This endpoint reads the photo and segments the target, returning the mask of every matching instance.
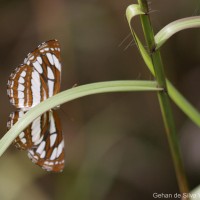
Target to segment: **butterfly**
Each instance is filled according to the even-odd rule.
[[[61,73],[61,69],[60,46],[58,40],[51,40],[41,44],[32,52],[28,54],[24,61],[24,63],[17,67],[14,72],[10,76],[7,85],[7,93],[10,101],[18,110],[10,114],[7,125],[8,130],[30,109],[46,99],[56,94],[60,91]],[[36,118],[23,132],[22,131],[13,143],[19,149],[28,151],[28,157],[36,164],[48,171],[59,172],[63,170],[64,166],[64,140],[60,120],[56,111],[53,109]]]

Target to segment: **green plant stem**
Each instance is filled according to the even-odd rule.
[[[162,90],[162,88],[158,88],[157,86],[157,82],[153,81],[134,81],[130,80],[132,81],[114,81],[94,83],[80,86],[69,89],[53,96],[42,102],[30,110],[24,115],[20,119],[3,137],[0,141],[0,157],[16,137],[35,119],[42,114],[47,111],[53,108],[62,104],[78,98],[94,94],[102,93],[115,92],[141,91],[155,91]]]
[[[155,48],[154,34],[152,28],[149,17],[149,15],[145,14],[147,15],[141,15],[141,20],[144,33],[148,48],[149,52],[151,52],[151,57],[155,73],[155,76],[159,86],[166,89],[163,91],[158,92],[158,96],[164,122],[168,140],[173,160],[176,174],[179,187],[181,193],[188,193],[188,186],[185,173],[181,156],[180,151],[177,135],[171,107],[167,90],[164,69],[161,56],[159,51],[158,50],[154,52]],[[148,5],[146,0],[138,0],[139,5],[140,5],[142,10],[146,13],[148,13]]]
[[[200,112],[182,95],[173,85],[170,81],[166,79],[168,93],[171,98],[180,109],[198,126],[200,127]],[[134,31],[134,27],[131,24],[132,19],[137,16],[144,15],[146,14],[144,12],[138,4],[132,4],[127,7],[126,11],[126,15],[131,32],[137,46],[145,63],[153,75],[155,76],[152,60],[149,55],[148,53]],[[168,34],[163,34],[163,30],[165,32],[166,28],[163,28],[162,31],[159,31],[160,34],[159,39],[161,35],[161,41],[157,40],[156,47],[167,38],[172,34],[166,35]],[[181,24],[181,30],[182,30],[186,29],[191,27],[189,26],[188,25],[188,20],[191,24],[191,18],[189,19],[185,19],[186,23],[185,25]],[[172,21],[172,27],[170,26],[170,30],[172,28],[174,32],[175,30],[179,31],[173,23]],[[193,24],[195,27],[199,26],[200,28],[200,21],[198,25],[197,23],[196,16],[194,20],[195,25]],[[168,27],[169,28],[168,24],[166,27]],[[178,23],[177,26],[179,27]]]

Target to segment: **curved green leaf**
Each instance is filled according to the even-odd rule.
[[[147,52],[139,39],[136,34],[134,30],[131,25],[131,22],[134,17],[146,14],[142,11],[142,10],[138,4],[133,4],[129,6],[128,6],[126,10],[126,15],[128,22],[132,35],[133,36],[137,46],[141,54],[143,59],[144,59],[144,61],[149,68],[150,70],[153,74],[153,75],[155,74],[154,71],[152,63],[150,58]]]
[[[53,108],[62,104],[78,98],[94,94],[102,93],[115,92],[139,91],[155,91],[162,90],[162,89],[157,87],[157,83],[154,81],[111,81],[107,82],[102,82],[89,84],[71,88],[67,90],[53,96],[42,102],[30,110],[24,115],[20,119],[3,137],[0,141],[0,157],[3,153],[17,136],[35,119],[42,114],[47,111]]]
[[[133,5],[129,5],[126,10],[126,15],[129,25],[131,22],[132,18],[134,18],[136,16],[143,14],[145,14],[141,8],[138,4],[131,4]]]
[[[200,26],[200,16],[196,16],[194,17],[190,17],[177,20],[167,25],[156,34],[155,39],[156,46],[156,50],[160,48],[171,36],[178,32],[186,29],[195,28],[199,28]]]

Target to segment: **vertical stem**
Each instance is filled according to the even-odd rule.
[[[179,187],[181,193],[188,193],[189,191],[186,177],[180,152],[179,144],[177,136],[175,124],[171,107],[167,90],[165,75],[161,55],[159,51],[160,50],[154,51],[155,47],[154,34],[148,13],[149,12],[148,7],[147,0],[138,0],[138,2],[144,12],[148,14],[144,15],[141,15],[141,20],[144,33],[146,42],[148,47],[148,50],[151,56],[152,61],[155,73],[155,76],[160,87],[165,88],[165,90],[163,91],[158,92],[158,97],[160,105],[166,131],[172,157],[175,169],[175,171]]]

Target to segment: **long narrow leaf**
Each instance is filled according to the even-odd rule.
[[[168,39],[176,33],[183,30],[187,29],[196,28],[200,28],[200,16],[197,16],[193,17],[189,17],[177,20],[167,25],[156,34],[155,38],[156,46],[156,50],[162,46]]]
[[[34,107],[24,115],[22,117],[3,137],[0,141],[0,157],[12,142],[32,121],[45,112],[53,108],[62,104],[78,98],[94,94],[102,93],[115,92],[139,91],[155,91],[162,90],[162,89],[157,87],[157,83],[154,81],[111,81],[107,82],[102,82],[89,84],[76,87],[67,90],[49,98],[41,103]]]

